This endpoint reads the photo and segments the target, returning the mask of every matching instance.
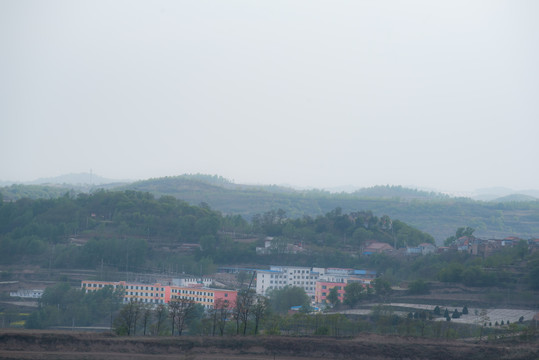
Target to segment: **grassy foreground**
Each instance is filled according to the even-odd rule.
[[[53,331],[4,330],[0,332],[0,359],[167,359],[297,359],[426,359],[539,359],[539,344],[538,340],[523,343],[515,339],[501,342],[477,343],[453,340],[438,340],[393,336],[383,336],[365,333],[353,338],[259,336],[255,337],[169,337],[165,338],[139,337],[135,338],[119,337],[106,333],[84,333]]]

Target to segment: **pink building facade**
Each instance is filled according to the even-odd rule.
[[[180,299],[187,299],[203,306],[207,309],[213,309],[218,299],[222,299],[222,303],[227,300],[231,307],[235,306],[237,291],[231,290],[214,289],[199,287],[191,287],[168,285],[162,285],[158,283],[152,284],[148,284],[128,283],[123,281],[117,282],[93,281],[86,280],[81,282],[81,288],[87,292],[98,291],[109,285],[115,290],[120,288],[124,291],[123,302],[126,303],[132,300],[152,304],[168,304],[171,300]]]
[[[329,302],[326,300],[332,288],[337,288],[338,298],[341,303],[343,302],[344,298],[346,283],[342,282],[327,282],[319,281],[316,283],[315,294],[315,303],[319,304]]]

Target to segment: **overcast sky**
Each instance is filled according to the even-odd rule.
[[[138,179],[194,173],[217,174],[239,183],[285,184],[323,188],[336,186],[411,185],[442,190],[464,190],[496,186],[518,189],[539,188],[539,1],[470,1],[312,1],[228,1],[0,1],[0,180],[24,181],[70,173],[89,172],[115,179]]]

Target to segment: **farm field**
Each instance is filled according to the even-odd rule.
[[[445,360],[466,358],[475,359],[531,359],[539,357],[539,345],[535,342],[521,343],[517,341],[494,343],[475,343],[453,340],[436,340],[397,336],[383,336],[365,333],[353,338],[287,337],[268,336],[248,337],[169,337],[163,338],[141,337],[117,337],[107,333],[83,333],[52,331],[24,331],[2,330],[0,334],[0,359],[173,359],[258,359],[304,360],[311,359],[346,358],[361,359],[441,359]]]

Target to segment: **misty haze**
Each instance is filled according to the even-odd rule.
[[[530,0],[424,1],[79,1],[2,0],[0,4],[0,260],[0,357],[5,359],[110,358],[301,359],[351,358],[366,359],[530,359],[539,358],[539,169],[534,163],[539,154],[539,50],[538,2]]]

